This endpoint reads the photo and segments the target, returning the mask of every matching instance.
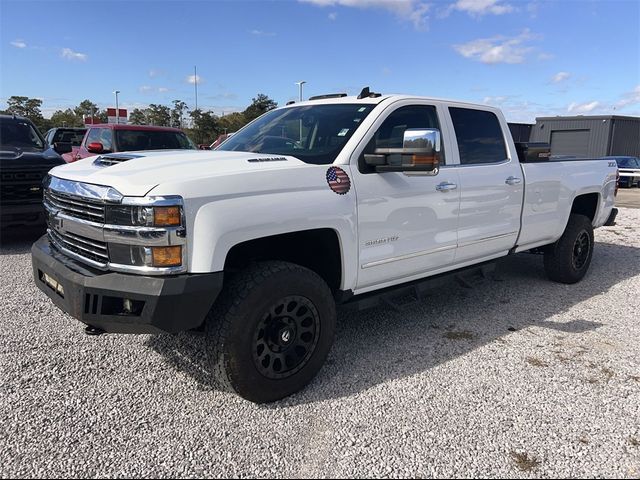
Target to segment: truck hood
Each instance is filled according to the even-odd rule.
[[[191,180],[216,177],[247,172],[278,170],[302,167],[308,165],[294,157],[271,154],[263,154],[246,152],[165,150],[161,151],[106,154],[88,158],[52,169],[50,174],[58,178],[98,185],[113,187],[125,196],[143,196],[158,185],[169,182],[187,182]]]

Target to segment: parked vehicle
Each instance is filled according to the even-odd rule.
[[[209,144],[198,144],[198,149],[203,150],[215,150],[219,146],[228,138],[232,136],[235,132],[229,132],[231,133],[220,134],[213,143]]]
[[[499,257],[534,249],[544,253],[544,265],[549,279],[569,284],[582,280],[590,265],[594,244],[593,229],[613,221],[617,166],[613,160],[552,161],[548,149],[523,146],[518,154],[501,111],[493,107],[419,97],[374,94],[365,89],[357,98],[342,96],[302,102],[269,111],[231,137],[216,152],[177,152],[105,155],[55,169],[46,183],[45,205],[50,213],[50,231],[32,247],[34,280],[57,306],[87,325],[87,333],[121,332],[126,333],[204,331],[213,374],[219,383],[254,403],[278,400],[303,388],[321,368],[332,344],[336,320],[336,302],[364,306],[409,288],[418,295],[427,281],[440,281],[443,274],[483,268]]]
[[[612,159],[616,161],[619,171],[619,180],[618,182],[619,186],[629,187],[633,187],[634,184],[640,188],[640,158],[629,156],[609,156],[611,157],[603,157],[607,159]]]
[[[228,133],[220,134],[217,138],[209,147],[209,149],[214,150],[218,148],[227,138],[229,138],[235,134],[237,132],[230,132]]]
[[[73,161],[95,155],[128,151],[139,151],[196,149],[195,145],[180,129],[168,127],[128,125],[118,124],[97,124],[89,127]]]
[[[88,128],[64,127],[57,127],[49,130],[45,135],[45,140],[49,146],[54,147],[60,143],[70,144],[71,148],[70,152],[62,154],[62,158],[68,163],[74,161],[84,136]]]
[[[44,211],[42,203],[42,183],[48,171],[52,168],[64,163],[60,155],[48,145],[30,120],[23,117],[8,115],[0,115],[0,224],[3,230],[8,227],[40,225],[44,225]]]

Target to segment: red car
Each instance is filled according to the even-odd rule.
[[[102,153],[111,153],[129,151],[176,149],[196,149],[195,145],[180,129],[168,127],[146,126],[115,124],[99,124],[89,126],[80,146],[71,162]]]

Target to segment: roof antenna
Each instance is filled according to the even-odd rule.
[[[357,99],[370,98],[376,98],[381,96],[381,94],[380,93],[370,92],[370,91],[369,87],[364,87],[361,92],[357,98]]]
[[[370,90],[368,86],[366,87],[364,87],[358,96],[357,99],[361,99],[366,98],[370,96]]]

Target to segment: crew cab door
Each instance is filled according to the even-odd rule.
[[[419,278],[453,263],[457,240],[457,225],[460,197],[458,171],[457,167],[441,168],[437,174],[421,172],[390,172],[378,173],[364,162],[364,153],[373,153],[375,149],[402,148],[404,133],[407,129],[440,129],[442,150],[440,163],[446,162],[448,152],[451,147],[449,134],[441,128],[441,107],[428,103],[405,100],[389,106],[377,120],[363,140],[364,148],[356,149],[352,163],[357,165],[352,170],[357,197],[359,253],[357,287],[358,293]]]
[[[448,108],[456,141],[456,152],[459,158],[459,175],[460,207],[458,237],[458,247],[455,260],[457,264],[473,260],[479,260],[505,253],[514,246],[519,235],[524,189],[524,176],[517,157],[511,158],[510,152],[514,152],[514,148],[507,149],[507,145],[512,143],[505,133],[509,131],[506,122],[500,120],[496,114],[490,111],[464,106],[452,106]]]

